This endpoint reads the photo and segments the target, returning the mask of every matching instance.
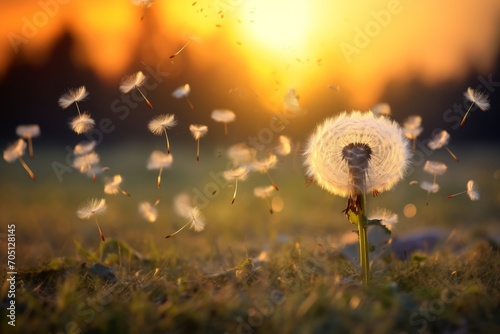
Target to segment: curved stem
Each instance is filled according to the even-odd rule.
[[[468,109],[463,118],[460,124],[460,126],[463,126],[468,115],[471,109],[474,104],[474,102],[473,102]]]
[[[235,189],[234,191],[232,200],[231,204],[233,204],[235,200],[237,192],[238,186],[238,178],[235,178]]]
[[[18,159],[22,165],[23,167],[29,175],[32,180],[34,181],[36,178],[35,179],[35,174],[33,172],[29,167],[24,161],[22,158],[23,157],[18,157]]]
[[[369,282],[369,249],[367,231],[367,219],[365,213],[366,200],[364,194],[360,195],[358,194],[353,202],[356,204],[350,204],[346,211],[349,221],[353,224],[358,226],[358,233],[359,247],[360,261],[362,284],[366,286]]]
[[[141,95],[145,101],[147,105],[150,109],[153,109],[153,107],[151,103],[146,97],[143,93],[139,88],[140,87],[136,87],[137,90]]]
[[[166,127],[165,129],[164,127],[165,138],[166,136],[166,142],[167,154],[170,154],[170,145],[168,136],[167,131]]]

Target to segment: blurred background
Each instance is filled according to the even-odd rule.
[[[88,197],[102,197],[102,179],[95,183],[74,170],[58,176],[53,163],[68,164],[68,149],[82,140],[97,140],[102,163],[125,177],[123,188],[132,194],[132,199],[106,195],[110,204],[109,214],[102,218],[103,231],[141,246],[153,240],[163,245],[157,236],[169,233],[183,222],[172,214],[171,199],[182,190],[194,195],[214,180],[211,175],[227,168],[226,150],[230,145],[256,138],[266,151],[273,148],[279,135],[291,136],[294,149],[272,172],[280,188],[277,213],[270,217],[263,201],[252,196],[253,186],[267,184],[266,175],[255,175],[240,189],[241,196],[232,207],[229,203],[232,190],[222,189],[205,206],[209,229],[204,234],[185,233],[208,244],[229,233],[229,240],[241,242],[253,238],[306,235],[312,236],[351,230],[342,213],[345,199],[333,197],[314,186],[305,189],[300,154],[301,145],[320,120],[345,110],[368,110],[379,102],[390,103],[393,118],[400,122],[410,115],[422,115],[424,128],[410,175],[396,190],[373,200],[373,207],[385,207],[399,214],[402,231],[419,226],[487,225],[497,229],[500,210],[499,106],[500,76],[500,2],[493,0],[473,2],[439,1],[336,1],[232,0],[132,2],[128,0],[39,0],[4,0],[0,6],[0,92],[0,139],[5,147],[16,139],[15,128],[21,124],[40,124],[42,135],[34,140],[35,160],[25,159],[38,176],[33,183],[18,164],[0,163],[1,192],[0,215],[1,224],[18,223],[21,237],[32,246],[24,246],[25,257],[58,256],[72,251],[71,242],[76,239],[91,246],[99,241],[93,222],[80,222],[75,215],[76,208]],[[165,187],[155,189],[156,173],[144,168],[151,150],[164,148],[164,140],[149,133],[146,125],[155,114],[175,113],[180,123],[169,132],[175,162],[165,175]],[[76,113],[74,105],[64,111],[56,103],[62,94],[84,84],[90,96],[79,105],[97,121],[96,131],[86,135],[75,135],[67,124]],[[424,190],[408,186],[409,181],[431,178],[420,170],[426,159],[444,161],[450,169],[442,178],[442,189],[426,207]],[[118,88],[123,77],[140,70],[149,77],[143,90],[155,108],[151,110],[139,99],[121,94]],[[458,125],[469,104],[463,94],[469,86],[490,96],[491,109],[484,112],[474,107],[464,127]],[[451,134],[450,148],[461,158],[457,165],[444,151],[433,152],[426,149],[425,141],[442,128]],[[153,227],[137,215],[137,201],[153,200],[162,196],[160,219]],[[477,180],[483,192],[480,202],[470,202],[466,196],[445,200],[445,195],[463,190],[471,177]],[[201,163],[194,162],[195,143],[187,127],[192,124],[208,124],[209,134],[201,140]],[[224,137],[223,126],[209,118],[213,109],[233,109],[237,120],[229,125],[229,135]],[[282,116],[287,95],[299,104],[280,131],[266,131]],[[171,92],[188,82],[191,88],[189,98],[195,109],[191,110],[185,99],[174,99]],[[417,213],[406,217],[403,211],[407,204],[416,205]]]

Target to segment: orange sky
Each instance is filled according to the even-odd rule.
[[[278,107],[288,89],[295,88],[303,100],[314,99],[333,93],[329,86],[338,86],[344,97],[359,109],[368,108],[377,102],[387,83],[394,80],[404,82],[415,77],[429,84],[464,78],[468,74],[476,72],[487,73],[494,65],[500,43],[500,0],[465,1],[461,0],[378,1],[302,0],[204,0],[157,0],[150,8],[144,9],[126,0],[20,0],[2,2],[0,14],[0,33],[5,36],[0,43],[0,80],[16,56],[42,67],[58,39],[67,30],[75,39],[75,45],[70,56],[75,65],[93,70],[104,80],[114,80],[122,77],[141,61],[149,63],[169,62],[168,56],[177,50],[191,37],[194,41],[173,61],[178,67],[178,76],[186,71],[220,67],[221,75],[240,76],[245,85],[258,93],[263,103]]]

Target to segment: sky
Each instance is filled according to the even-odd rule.
[[[391,0],[380,1],[300,0],[256,0],[156,1],[149,7],[126,0],[16,0],[4,0],[0,6],[0,77],[0,98],[4,103],[1,117],[3,141],[13,138],[15,125],[25,123],[41,123],[44,135],[51,139],[70,135],[66,124],[71,114],[57,107],[57,99],[69,88],[85,85],[90,93],[85,105],[97,118],[112,115],[118,123],[124,106],[118,87],[123,77],[140,70],[150,77],[151,88],[147,93],[157,112],[177,112],[185,122],[210,122],[209,113],[216,108],[234,109],[238,118],[234,128],[242,130],[267,124],[272,114],[283,110],[284,97],[293,90],[299,99],[304,116],[289,129],[305,136],[320,119],[344,110],[367,110],[379,102],[390,102],[395,119],[400,121],[412,114],[422,114],[426,131],[446,126],[455,130],[466,104],[462,93],[470,86],[488,94],[493,108],[487,112],[473,111],[469,129],[464,129],[462,140],[472,134],[483,140],[498,140],[495,124],[500,120],[497,110],[500,85],[499,55],[500,41],[500,2],[496,0],[464,1],[460,0],[431,1]],[[117,134],[126,135],[138,121],[152,117],[143,106],[130,108],[133,115]],[[195,106],[195,111],[188,110],[185,101],[172,98],[171,91],[186,83],[191,85],[190,99]]]

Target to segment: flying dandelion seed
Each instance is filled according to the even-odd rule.
[[[391,114],[391,108],[389,104],[387,103],[381,103],[374,105],[371,109],[372,113],[377,116],[390,116]]]
[[[39,125],[35,124],[30,124],[32,125],[20,125],[16,127],[16,134],[20,137],[24,139],[28,142],[28,150],[30,158],[33,159],[34,155],[32,139],[38,137],[41,133]]]
[[[232,163],[234,167],[241,166],[249,166],[255,160],[257,152],[254,148],[250,148],[250,147],[243,143],[240,143],[233,145],[228,149],[227,154]]]
[[[178,55],[189,45],[192,40],[190,38],[179,50],[170,56],[169,55],[169,59],[173,59],[174,58]]]
[[[447,198],[452,198],[459,195],[464,194],[466,193],[469,197],[471,201],[475,201],[479,200],[480,196],[479,190],[477,185],[474,180],[469,180],[466,186],[467,190],[451,195],[447,196]]]
[[[131,1],[134,5],[141,6],[142,6],[143,10],[143,12],[141,16],[141,21],[142,21],[145,15],[146,11],[147,8],[151,7],[154,2],[154,0],[131,0]]]
[[[3,157],[8,163],[12,163],[18,160],[29,175],[33,182],[36,178],[33,172],[25,162],[22,157],[24,155],[27,145],[23,138],[19,138],[16,142],[10,145],[6,149],[3,153]]]
[[[253,192],[256,197],[260,198],[265,200],[271,214],[273,214],[273,210],[272,205],[269,199],[272,195],[272,194],[275,190],[274,186],[270,185],[269,186],[265,186],[255,187]]]
[[[379,220],[385,224],[387,228],[391,229],[394,224],[398,223],[398,215],[390,211],[391,210],[377,208],[376,210],[371,213],[368,217],[369,220]]]
[[[174,211],[180,216],[188,220],[186,224],[182,226],[179,230],[166,236],[165,238],[170,238],[174,236],[188,226],[196,232],[202,232],[205,228],[205,219],[198,207],[191,205],[191,201],[188,195],[183,193],[179,195],[174,198]]]
[[[269,180],[273,186],[278,192],[278,187],[274,181],[269,173],[269,169],[274,169],[276,166],[278,161],[277,156],[271,153],[265,158],[261,160],[254,160],[251,165],[252,170],[258,171],[259,172],[268,176]]]
[[[211,118],[217,122],[220,122],[224,124],[224,133],[227,137],[228,130],[227,132],[227,123],[233,122],[235,120],[236,116],[234,112],[230,110],[226,109],[217,109],[212,111]]]
[[[282,135],[280,135],[279,138],[279,143],[275,148],[276,155],[277,154],[283,156],[289,155],[291,152],[291,140],[289,137]]]
[[[473,89],[470,87],[468,87],[467,91],[463,93],[465,97],[468,101],[472,102],[470,106],[466,112],[459,126],[463,126],[468,115],[471,110],[472,107],[475,103],[479,108],[480,110],[485,111],[489,109],[490,107],[489,99],[488,98],[485,94],[477,92]]]
[[[444,147],[454,160],[458,162],[459,160],[457,156],[447,147],[447,143],[448,144],[450,139],[450,135],[446,130],[442,130],[434,136],[430,142],[428,143],[428,147],[432,149],[432,150],[436,150],[441,148]]]
[[[425,190],[427,190],[427,199],[426,204],[428,206],[430,193],[435,193],[439,190],[439,186],[436,182],[437,175],[443,175],[447,170],[447,166],[443,163],[435,161],[428,161],[424,165],[423,170],[429,174],[433,175],[433,182],[431,183],[424,181],[420,183],[420,187]]]
[[[96,171],[100,169],[100,166],[98,169],[97,167],[100,161],[100,156],[95,152],[93,151],[76,157],[73,161],[73,167],[79,171],[84,174],[90,173],[92,177],[93,182],[95,182],[97,174]]]
[[[223,177],[228,181],[234,180],[235,182],[235,187],[231,203],[232,205],[234,202],[237,194],[238,186],[238,181],[242,181],[246,180],[249,170],[245,167],[238,167],[238,168],[227,170],[223,172]]]
[[[107,194],[115,195],[116,194],[121,193],[126,196],[131,197],[131,195],[120,187],[120,186],[123,181],[122,176],[118,174],[113,176],[113,178],[109,178],[105,180],[104,192]]]
[[[161,186],[161,180],[163,169],[166,168],[170,167],[173,161],[173,158],[171,154],[166,154],[160,151],[156,150],[154,150],[150,155],[149,159],[148,160],[146,168],[149,170],[152,170],[159,169],[159,175],[158,173],[157,184],[159,190]]]
[[[305,113],[300,106],[299,100],[300,98],[295,89],[291,89],[285,94],[283,104],[283,112],[286,113],[290,113],[296,115],[300,115]]]
[[[188,127],[191,132],[194,138],[197,142],[196,160],[197,162],[199,161],[200,151],[200,139],[206,135],[208,131],[208,127],[204,125],[196,125],[192,124]]]
[[[64,94],[59,98],[58,103],[61,108],[66,109],[75,102],[79,116],[81,114],[80,109],[78,103],[82,101],[89,95],[87,91],[85,86],[80,86],[79,88],[73,89],[69,89],[67,93]]]
[[[178,123],[175,119],[175,115],[171,114],[167,114],[163,115],[159,115],[154,118],[149,122],[148,127],[151,132],[155,135],[160,136],[164,134],[166,139],[166,146],[167,154],[170,154],[170,144],[168,136],[167,131],[168,130],[174,127]]]
[[[319,124],[308,140],[304,154],[305,158],[306,173],[309,178],[313,178],[319,186],[333,194],[348,198],[347,208],[344,210],[350,222],[358,226],[358,233],[361,274],[363,284],[367,285],[369,281],[369,249],[368,245],[365,193],[369,192],[378,193],[392,189],[403,177],[409,165],[411,156],[408,142],[398,124],[386,117],[377,117],[372,112],[364,113],[355,111],[349,114],[344,112],[335,117],[327,118],[323,123]]]
[[[83,155],[91,152],[94,151],[94,150],[96,146],[96,141],[83,141],[75,145],[73,152],[76,155]]]
[[[153,106],[140,89],[144,84],[146,80],[146,76],[140,71],[136,72],[136,73],[126,77],[122,79],[122,81],[120,84],[119,88],[122,93],[127,94],[133,89],[135,88],[140,94],[150,109],[153,109]]]
[[[151,223],[153,223],[157,220],[158,216],[158,212],[154,205],[151,205],[149,202],[145,201],[140,203],[139,202],[138,208],[139,214],[146,220]]]
[[[191,110],[194,110],[194,107],[190,100],[189,100],[188,96],[191,90],[190,86],[187,82],[186,84],[177,88],[172,94],[172,96],[179,99],[181,98],[185,98]]]
[[[89,113],[84,112],[71,120],[70,125],[72,129],[75,133],[80,134],[86,133],[94,129],[95,122],[91,117]]]
[[[403,130],[406,138],[413,142],[413,146],[412,144],[413,152],[415,152],[416,146],[416,140],[423,130],[421,126],[421,122],[422,120],[421,116],[417,115],[414,115],[410,116],[404,121],[403,126]]]
[[[97,219],[97,216],[105,213],[107,209],[107,205],[105,199],[92,198],[88,202],[84,204],[77,210],[77,214],[78,218],[83,219],[89,219],[94,218],[102,241],[106,241],[105,240],[104,234],[103,234]]]

